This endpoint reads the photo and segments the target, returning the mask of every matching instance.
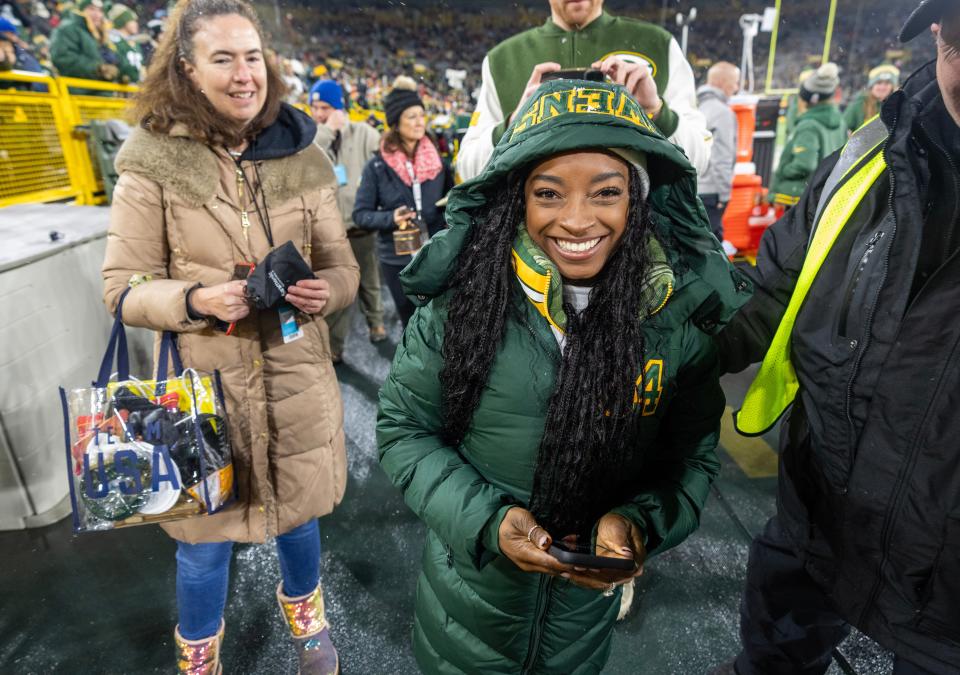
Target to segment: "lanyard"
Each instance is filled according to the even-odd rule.
[[[260,179],[260,171],[254,161],[253,167],[257,175],[257,186],[260,190],[255,190],[248,180],[238,158],[234,158],[237,168],[237,196],[240,201],[240,224],[243,229],[243,236],[250,247],[250,216],[244,203],[244,185],[250,192],[250,197],[253,201],[253,206],[256,210],[258,219],[269,244],[271,249],[274,247],[273,238],[273,229],[270,225],[270,215],[267,209],[267,199],[262,194]],[[263,212],[260,211],[260,205],[257,201],[257,191],[260,191],[263,202]]]
[[[411,161],[407,160],[406,163],[406,168],[412,182],[412,187],[417,215],[418,218],[422,218],[422,195],[421,184],[417,178]]]
[[[430,239],[430,235],[425,222],[422,216],[422,193],[421,184],[415,175],[415,171],[412,162],[408,160],[405,162],[407,171],[411,179],[418,223],[421,234],[421,243],[426,244]]]

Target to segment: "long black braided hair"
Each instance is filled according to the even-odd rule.
[[[579,316],[570,304],[565,306],[567,317],[566,338],[558,380],[547,411],[545,429],[539,447],[530,508],[540,523],[556,536],[588,533],[594,522],[616,504],[618,476],[635,450],[635,431],[642,407],[634,405],[637,389],[642,397],[643,383],[636,383],[644,362],[644,343],[641,327],[645,319],[644,280],[650,267],[649,239],[653,226],[636,168],[629,166],[629,207],[625,232],[595,283],[586,309]],[[444,442],[455,446],[462,442],[482,394],[503,336],[513,293],[522,294],[512,276],[511,249],[525,215],[523,178],[510,177],[505,193],[475,218],[450,281],[452,291],[445,327],[441,376]]]

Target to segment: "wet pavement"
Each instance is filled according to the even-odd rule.
[[[176,618],[174,595],[174,543],[156,526],[74,536],[67,519],[43,529],[0,533],[0,599],[0,673],[168,673],[174,671],[172,633]],[[388,371],[400,326],[394,319],[389,342],[369,344],[361,315],[355,313],[343,364],[337,367],[345,407],[349,476],[345,500],[333,515],[321,519],[324,588],[328,615],[345,675],[418,673],[409,647],[415,587],[424,530],[378,466],[374,438],[377,392]],[[698,675],[732,657],[737,651],[737,606],[745,570],[749,541],[774,511],[775,433],[761,440],[740,438],[726,429],[719,454],[724,465],[696,533],[681,546],[649,561],[639,583],[632,613],[615,628],[612,655],[605,674]],[[231,575],[223,653],[225,673],[296,674],[296,662],[273,595],[280,575],[274,546],[237,545]],[[830,674],[885,675],[891,672],[891,658],[869,640],[854,634],[841,648]],[[729,405],[736,408],[753,374],[749,372],[723,379]]]

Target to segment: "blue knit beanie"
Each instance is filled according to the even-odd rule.
[[[324,101],[334,108],[340,110],[344,109],[343,89],[335,80],[318,80],[311,88],[309,93],[308,102],[311,104],[317,101]]]

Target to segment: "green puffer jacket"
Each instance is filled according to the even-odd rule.
[[[449,229],[435,236],[401,275],[404,287],[420,306],[406,330],[390,374],[381,391],[377,432],[382,466],[428,529],[416,605],[413,648],[420,667],[428,673],[597,673],[606,662],[619,601],[553,577],[521,571],[498,550],[498,528],[508,508],[528,503],[538,449],[561,358],[558,338],[564,329],[561,280],[556,268],[521,230],[512,251],[517,280],[516,306],[470,428],[460,448],[446,447],[438,435],[442,425],[440,372],[448,278],[476,210],[500,193],[509,172],[562,151],[611,147],[645,152],[652,183],[650,198],[664,245],[651,241],[655,262],[647,278],[647,304],[654,312],[645,331],[645,386],[635,397],[644,419],[636,441],[637,454],[623,476],[634,497],[609,506],[642,528],[650,554],[678,545],[698,526],[700,511],[719,467],[714,452],[724,400],[718,381],[716,356],[708,334],[716,331],[750,296],[749,284],[728,262],[710,231],[705,212],[697,199],[695,172],[677,147],[665,141],[620,86],[559,80],[543,85],[499,143],[484,174],[453,189],[446,212]]]
[[[91,32],[83,15],[73,12],[68,15],[54,31],[51,37],[50,50],[52,63],[61,76],[97,80],[103,79],[97,69],[104,61],[101,50],[103,46]]]

